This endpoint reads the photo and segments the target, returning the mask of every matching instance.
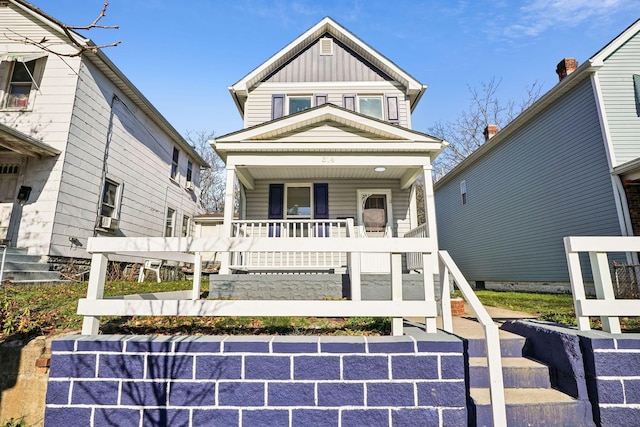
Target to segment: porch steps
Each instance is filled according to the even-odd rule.
[[[522,356],[525,338],[509,332],[501,330],[500,335],[507,419],[508,427],[541,426],[594,426],[590,402],[579,400],[552,388],[549,370],[546,365]],[[489,379],[484,339],[476,336],[466,337],[462,335],[467,341],[468,363],[469,371],[468,384],[470,389],[468,407],[470,415],[470,425],[481,426],[492,426],[492,414],[490,402]]]
[[[17,285],[30,285],[60,283],[65,282],[61,277],[59,271],[50,271],[47,263],[42,261],[40,256],[32,255],[27,255],[27,249],[21,248],[8,248],[5,259],[4,268],[3,281],[10,281],[10,283]],[[0,250],[0,262],[2,253]]]

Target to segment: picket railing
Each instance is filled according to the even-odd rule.
[[[640,316],[640,300],[634,299],[616,299],[613,287],[610,266],[607,253],[618,252],[640,252],[640,237],[616,236],[618,237],[608,236],[597,237],[591,236],[564,237],[564,242],[578,327],[582,331],[590,330],[589,316],[601,317],[603,331],[614,333],[621,333],[619,317],[628,316]],[[588,253],[596,292],[596,299],[587,299],[579,256],[579,252]]]
[[[307,250],[299,252],[292,252],[284,249],[284,242],[274,245],[274,251],[256,252],[247,252],[235,251],[231,252],[230,269],[240,271],[254,271],[258,270],[273,271],[311,271],[334,270],[340,268],[346,268],[347,258],[345,251],[323,252],[314,252]],[[349,231],[348,220],[317,220],[236,220],[232,222],[232,237],[270,238],[279,239],[302,239],[325,238],[340,239],[353,236]]]
[[[418,253],[408,253],[407,256],[407,269],[410,271],[421,271],[423,267],[422,259]],[[404,238],[428,238],[428,224],[425,223],[417,227],[404,234]]]

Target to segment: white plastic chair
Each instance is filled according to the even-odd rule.
[[[145,270],[150,270],[156,272],[156,276],[157,284],[161,282],[160,274],[160,270],[163,264],[163,260],[155,259],[146,259],[140,269],[138,280],[138,282],[143,282],[145,277]]]

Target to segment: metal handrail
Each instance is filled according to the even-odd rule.
[[[500,344],[498,328],[447,251],[438,251],[439,260],[440,285],[443,325],[443,329],[448,332],[453,333],[453,326],[450,303],[449,278],[449,272],[453,277],[454,282],[473,311],[484,329],[489,377],[489,385],[494,426],[506,427],[506,413]]]

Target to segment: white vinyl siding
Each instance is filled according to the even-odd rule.
[[[410,190],[400,190],[398,180],[333,180],[319,179],[315,182],[328,183],[329,205],[329,219],[346,218],[350,217],[355,219],[357,215],[357,190],[371,188],[388,188],[392,190],[394,229],[400,236],[410,230],[409,209]],[[247,220],[267,220],[269,183],[289,183],[286,181],[256,181],[254,191],[246,190]]]
[[[611,137],[615,155],[615,162],[614,166],[622,164],[640,157],[640,119],[637,108],[633,75],[640,74],[640,34],[637,34],[604,61],[604,65],[597,73],[600,83]]]

